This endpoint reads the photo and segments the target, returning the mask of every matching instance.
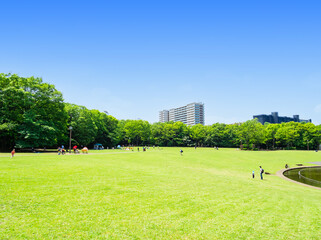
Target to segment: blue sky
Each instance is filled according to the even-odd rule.
[[[278,111],[280,116],[291,116],[298,113],[302,119],[312,118],[313,123],[321,124],[321,1],[315,1],[173,1],[16,1],[1,1],[0,27],[2,33],[0,39],[0,72],[42,77],[44,81],[54,84],[63,94],[65,101],[85,106],[91,109],[106,110],[118,119],[143,119],[152,122],[158,121],[158,111],[181,106],[191,102],[205,102],[205,124],[219,122],[230,123],[249,120],[254,115]]]

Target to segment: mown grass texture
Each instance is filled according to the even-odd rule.
[[[313,161],[320,161],[321,153],[309,151],[263,151],[255,152],[232,149],[192,148],[185,148],[181,157],[178,148],[151,149],[146,152],[111,150],[95,152],[85,155],[28,154],[18,153],[12,160],[9,154],[0,154],[0,239],[319,239],[321,235],[321,191],[290,182],[273,175],[287,164],[294,166],[298,163],[306,164]],[[272,174],[264,176],[263,182],[259,177],[259,165]],[[251,175],[254,169],[256,174],[255,180]]]

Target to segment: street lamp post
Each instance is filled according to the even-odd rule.
[[[72,130],[72,126],[69,127],[70,133],[69,146],[69,152],[71,155],[71,142]]]

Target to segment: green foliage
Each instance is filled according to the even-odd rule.
[[[267,147],[268,148],[275,149],[276,139],[276,134],[279,128],[280,128],[280,124],[265,124],[265,141],[264,141]]]
[[[43,120],[40,115],[37,115],[33,112],[27,111],[23,116],[23,123],[18,128],[18,137],[16,143],[16,147],[21,148],[28,148],[42,146],[42,147],[49,146],[54,142],[57,142],[57,136],[55,127],[53,123],[54,122]]]
[[[264,128],[262,124],[257,121],[257,119],[252,119],[254,120],[249,120],[240,125],[240,127],[238,133],[239,138],[241,142],[241,144],[245,144],[249,149],[255,148],[255,146],[260,145],[264,142]]]
[[[169,122],[167,123],[154,123],[151,127],[151,133],[152,141],[151,141],[154,145],[167,146],[188,146],[192,145],[192,141],[189,135],[191,129],[181,122]]]
[[[210,126],[208,126],[206,135],[205,142],[207,146],[211,146],[230,147],[235,147],[238,141],[236,132],[237,134],[239,126],[239,125],[236,124],[228,125],[220,123],[217,123]]]
[[[72,128],[72,143],[77,145],[84,146],[92,147],[96,143],[100,143],[105,147],[109,147],[114,146],[119,143],[120,139],[120,132],[118,128],[118,120],[113,117],[101,112],[97,110],[89,110],[85,107],[72,104],[66,104],[66,110],[69,117],[69,124]]]
[[[196,146],[204,146],[207,133],[207,127],[200,124],[198,124],[193,126],[189,129],[191,129],[190,134],[191,139],[195,142]]]
[[[0,150],[8,150],[14,146],[22,148],[41,147],[51,147],[62,144],[69,145],[69,132],[68,127],[72,125],[72,144],[91,147],[96,143],[100,143],[105,147],[111,147],[119,144],[171,146],[238,147],[245,149],[317,149],[321,141],[321,126],[316,126],[311,123],[305,123],[291,122],[279,124],[265,124],[264,126],[255,119],[243,123],[227,124],[218,123],[208,126],[199,125],[189,126],[179,122],[156,123],[152,124],[142,120],[119,120],[97,110],[90,110],[85,107],[63,102],[62,94],[51,84],[43,83],[41,78],[25,78],[14,75],[0,74]]]
[[[277,143],[282,146],[286,146],[288,148],[293,147],[295,140],[296,139],[300,136],[298,132],[298,130],[294,124],[288,123],[282,123],[276,134]]]
[[[53,146],[57,143],[58,139],[62,139],[66,128],[67,118],[61,93],[51,84],[43,83],[41,78],[33,78],[35,77],[25,78],[14,75],[10,75],[0,74],[0,141],[0,145],[6,149],[11,148],[15,145],[22,148],[29,147],[34,147]],[[10,146],[5,143],[9,142]]]
[[[128,143],[139,145],[149,144],[150,137],[151,133],[150,125],[147,121],[139,120],[126,120],[124,125],[123,130],[125,133],[125,137],[128,141]]]
[[[108,147],[115,146],[119,142],[118,138],[117,127],[118,120],[115,118],[111,116],[104,113],[102,113],[97,110],[91,110],[92,118],[97,128],[97,131],[94,142],[96,143],[100,143],[104,146],[110,146]]]

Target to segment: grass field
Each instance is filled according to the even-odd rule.
[[[12,160],[9,154],[0,154],[0,239],[321,239],[321,191],[290,182],[273,175],[288,163],[290,167],[296,164],[321,160],[321,153],[301,151],[249,152],[232,149],[203,149],[185,148],[181,157],[178,148],[165,148],[161,150],[150,150],[146,152],[122,152],[118,150],[112,150],[86,155],[70,155],[60,156],[53,154],[18,154]],[[263,181],[259,179],[259,164],[272,175],[266,176]],[[252,170],[255,170],[256,178],[251,177]]]

